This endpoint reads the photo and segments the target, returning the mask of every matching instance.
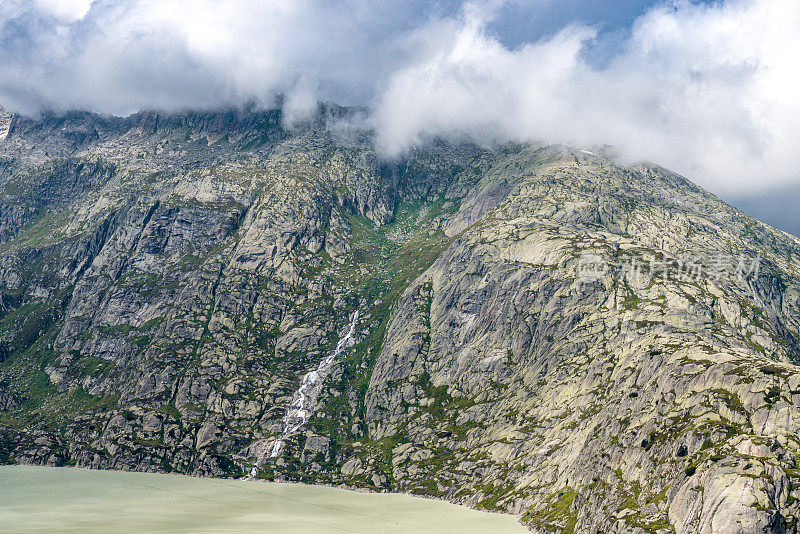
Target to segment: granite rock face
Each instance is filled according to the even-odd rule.
[[[569,147],[509,145],[492,149],[432,142],[391,163],[378,159],[369,133],[347,126],[348,109],[327,106],[315,120],[287,132],[277,112],[238,111],[168,115],[141,113],[121,120],[80,113],[31,119],[3,114],[0,121],[0,245],[0,461],[186,473],[213,476],[243,476],[278,435],[301,376],[317,367],[343,334],[351,312],[359,310],[354,345],[336,358],[319,392],[308,424],[288,438],[279,456],[256,467],[259,477],[432,495],[484,509],[515,513],[533,532],[796,532],[800,503],[800,241],[738,212],[683,178],[653,165],[624,166],[605,155]]]

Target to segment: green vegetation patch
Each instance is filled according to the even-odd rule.
[[[559,531],[565,534],[574,534],[577,521],[577,511],[573,508],[573,504],[578,492],[569,487],[567,487],[550,495],[544,501],[544,506],[538,510],[531,508],[523,515],[522,521],[526,523],[547,531]]]

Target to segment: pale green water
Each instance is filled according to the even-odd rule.
[[[315,486],[195,478],[182,476],[61,468],[18,466],[0,466],[0,533],[60,532],[177,533],[261,532],[302,534],[319,533],[399,534],[422,533],[455,534],[519,534],[527,532],[513,517],[480,512],[443,502],[393,494],[368,494]]]

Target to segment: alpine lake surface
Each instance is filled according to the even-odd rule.
[[[311,533],[418,533],[463,534],[478,533],[508,534],[528,532],[511,516],[482,512],[440,501],[399,494],[363,493],[328,487],[283,483],[206,478],[146,473],[13,465],[0,467],[0,531],[9,533],[58,532],[131,532],[170,533],[265,532],[302,534]]]

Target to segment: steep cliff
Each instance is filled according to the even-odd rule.
[[[729,207],[683,178],[653,165],[625,166],[602,154],[565,146],[506,146],[493,148],[437,143],[420,147],[399,161],[383,162],[374,153],[370,132],[349,127],[347,108],[326,107],[316,120],[287,132],[275,111],[135,115],[124,119],[80,113],[31,119],[3,116],[0,167],[0,460],[241,477],[257,464],[257,476],[419,493],[517,515],[536,532],[797,532],[800,475],[796,462],[800,448],[800,242]],[[307,424],[287,436],[278,456],[268,458],[301,379],[332,352],[355,310],[354,345],[337,355],[311,400]]]

